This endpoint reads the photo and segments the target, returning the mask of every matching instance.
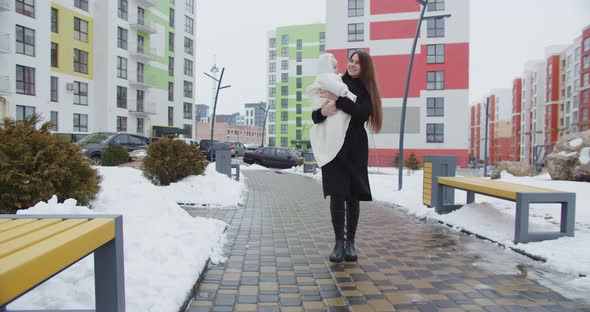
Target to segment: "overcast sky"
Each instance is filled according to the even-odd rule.
[[[266,101],[266,32],[275,28],[282,26],[325,22],[325,1],[345,1],[336,0],[197,0],[196,77],[196,103],[211,105],[213,101],[212,80],[204,75],[203,71],[209,71],[215,60],[218,67],[226,67],[222,83],[231,87],[220,91],[217,113],[225,114],[237,112],[244,113],[244,103]],[[527,60],[544,59],[545,46],[559,44],[570,44],[581,32],[583,27],[590,24],[590,0],[470,0],[470,102],[482,98],[493,88],[511,88],[513,79],[521,74]]]

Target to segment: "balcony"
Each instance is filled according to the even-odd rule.
[[[0,33],[0,54],[5,53],[10,53],[11,51],[11,45],[10,34],[6,33]]]
[[[10,78],[11,77],[7,76],[0,75],[0,95],[7,95],[11,93],[10,84]]]
[[[149,61],[153,61],[157,58],[153,55],[157,55],[156,50],[157,49],[142,47],[144,46],[130,45],[128,48],[131,56],[144,63],[151,62]]]
[[[140,16],[136,16],[135,22],[130,22],[130,27],[138,32],[153,34],[157,33],[156,29],[153,26],[151,21],[145,19],[144,17]]]
[[[157,5],[157,1],[155,0],[138,0],[138,3],[143,4],[144,7],[152,7]]]
[[[129,100],[128,101],[128,108],[129,113],[138,116],[147,116],[156,114],[156,104],[155,102],[143,101],[139,101],[139,102],[135,99],[131,99]]]
[[[129,85],[133,86],[139,89],[144,89],[153,88],[152,82],[154,82],[156,77],[147,75],[145,73],[143,74],[138,75],[137,72],[131,71],[128,77]]]
[[[0,0],[0,11],[11,11],[11,2],[15,2],[14,1],[8,0]]]

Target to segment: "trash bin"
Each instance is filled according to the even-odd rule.
[[[316,173],[317,165],[313,152],[310,150],[308,150],[303,152],[304,163],[304,173],[311,173],[315,174]]]
[[[210,161],[214,161],[216,164],[216,171],[220,173],[225,174],[231,178],[231,153],[229,144],[221,142],[214,142],[210,147]]]
[[[424,161],[423,193],[423,203],[429,207],[432,207],[437,201],[437,192],[432,191],[438,189],[437,177],[442,176],[455,176],[456,172],[456,156],[445,156],[431,155],[429,156],[425,156]],[[446,188],[443,193],[443,202],[446,204],[450,204],[454,203],[454,190],[450,188]]]

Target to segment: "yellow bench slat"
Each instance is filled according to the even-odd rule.
[[[425,168],[432,168],[432,162],[425,162],[424,165]]]
[[[482,194],[495,196],[507,199],[516,200],[517,193],[532,192],[559,192],[554,190],[522,185],[508,182],[486,180],[478,178],[468,177],[439,177],[438,180],[439,184],[447,185],[453,187],[473,191]]]
[[[43,228],[61,221],[61,219],[41,219],[43,220],[38,220],[0,233],[0,243],[3,243],[13,239],[24,235],[37,230],[38,229]]]
[[[508,182],[492,180],[488,180],[479,178],[469,177],[458,177],[454,178],[451,178],[457,181],[466,181],[470,183],[478,184],[479,185],[490,186],[503,189],[510,190],[517,192],[561,192],[559,191],[550,189],[531,186],[527,185],[519,184]]]
[[[88,221],[87,219],[69,219],[38,230],[20,237],[11,240],[0,244],[0,258],[1,258],[9,254],[22,249],[62,232],[67,230],[75,226]]]
[[[10,219],[0,219],[0,224],[10,221],[12,220]]]
[[[17,227],[36,221],[38,219],[17,219],[15,220],[11,220],[8,222],[7,222],[0,224],[0,232],[3,232],[11,229]]]
[[[28,290],[49,277],[67,267],[82,257],[92,252],[115,237],[115,220],[110,218],[97,218],[82,224],[0,259],[0,305],[5,304],[20,294]]]

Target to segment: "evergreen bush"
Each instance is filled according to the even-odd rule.
[[[55,194],[61,200],[73,198],[83,205],[88,205],[100,189],[100,177],[91,166],[91,161],[83,156],[78,146],[65,139],[52,135],[49,131],[51,123],[45,123],[37,130],[36,126],[40,119],[38,115],[33,115],[22,121],[16,121],[10,118],[4,118],[0,127],[0,213],[14,213],[19,209],[25,209],[34,205],[40,201],[45,201]]]
[[[420,162],[419,161],[414,153],[411,153],[409,157],[409,158],[404,161],[405,167],[410,169],[412,170],[416,170],[420,168],[421,166]]]
[[[394,160],[392,162],[392,166],[395,168],[399,168],[399,153],[396,153]]]
[[[191,175],[200,175],[204,173],[207,163],[204,156],[196,145],[190,145],[180,140],[160,139],[148,145],[147,156],[144,158],[143,165],[144,176],[156,185],[168,185],[171,183],[179,181],[184,178]]]
[[[121,164],[129,162],[129,154],[126,148],[125,148],[117,144],[113,144],[108,146],[108,147],[101,151],[101,166],[117,166]]]

